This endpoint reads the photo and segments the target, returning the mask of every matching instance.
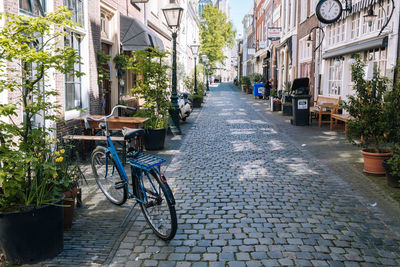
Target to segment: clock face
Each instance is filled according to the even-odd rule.
[[[320,0],[316,7],[316,14],[318,19],[322,22],[326,24],[330,24],[335,22],[339,19],[342,14],[342,4],[338,1],[340,0]]]

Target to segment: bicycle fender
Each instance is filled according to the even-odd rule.
[[[167,194],[166,198],[167,197],[170,200],[172,205],[175,205],[176,201],[175,203],[175,199],[173,195],[172,191],[167,183],[163,183],[163,184],[165,187]],[[164,178],[165,180],[165,177]]]

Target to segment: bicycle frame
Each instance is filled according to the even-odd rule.
[[[115,106],[112,111],[110,115],[106,116],[101,119],[96,119],[99,121],[104,119],[105,125],[105,129],[103,129],[107,138],[107,142],[106,153],[111,153],[111,157],[112,157],[115,163],[118,173],[123,181],[128,193],[129,198],[133,198],[140,203],[147,204],[148,202],[146,194],[143,194],[145,198],[144,201],[138,198],[134,191],[129,188],[129,179],[121,161],[110,137],[110,134],[108,128],[108,123],[107,118],[111,116],[116,108],[125,106]],[[135,178],[132,171],[132,183],[134,179],[138,179],[139,183],[140,189],[143,192],[145,189],[143,185],[143,170],[139,169],[140,171],[140,176],[135,174]],[[158,193],[156,187],[150,179],[149,180],[154,191],[155,192],[147,192],[153,195],[157,195]],[[153,168],[159,176],[161,172],[160,166],[158,166]],[[106,163],[105,161],[106,169],[106,176],[108,173],[108,160],[106,156]],[[166,197],[170,200],[172,199],[168,192]],[[130,168],[138,168],[132,166]],[[87,122],[85,118],[85,125]],[[89,118],[93,120],[90,116]],[[165,183],[163,186],[165,187]]]

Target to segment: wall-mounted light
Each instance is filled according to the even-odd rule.
[[[374,14],[373,8],[371,5],[366,15],[364,15],[364,19],[368,24],[369,27],[371,27],[374,20],[374,19],[378,16]]]
[[[343,57],[339,57],[335,59],[334,64],[335,67],[340,67],[342,63],[343,59]]]
[[[356,63],[356,61],[353,55],[349,58],[348,63],[350,65],[354,65],[352,64]]]
[[[320,41],[319,44],[315,47],[314,52],[321,46],[325,36],[325,32],[324,32],[323,28],[320,27],[320,26],[316,26],[312,28],[309,33],[308,37],[306,41],[308,47],[312,45],[313,42],[312,35],[313,30],[319,29],[321,31],[322,37],[321,39],[320,37]]]

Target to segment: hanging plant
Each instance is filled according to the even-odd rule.
[[[129,56],[124,54],[117,54],[113,59],[114,65],[115,63],[115,69],[116,67],[118,77],[121,77],[125,72],[129,64]]]

